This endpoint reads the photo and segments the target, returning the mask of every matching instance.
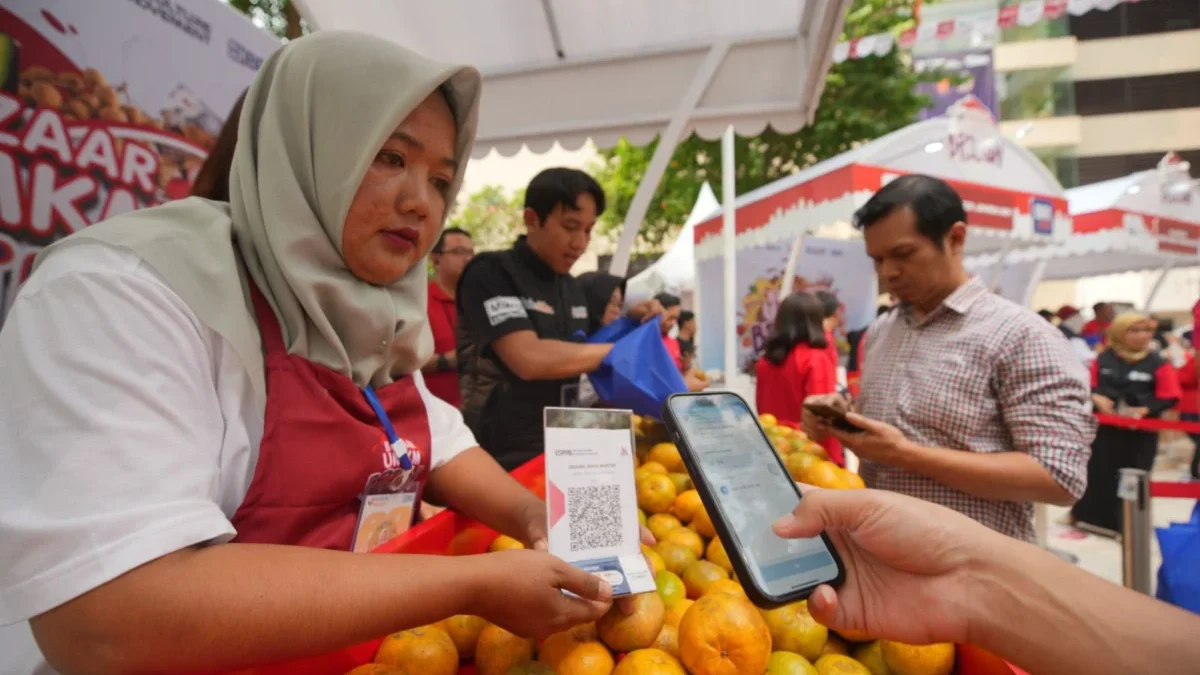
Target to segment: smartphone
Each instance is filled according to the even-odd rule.
[[[837,430],[849,433],[862,433],[864,430],[856,426],[849,422],[846,418],[846,411],[840,409],[832,405],[814,402],[812,403],[804,403],[803,407],[810,412],[824,420],[831,426]]]
[[[842,562],[825,533],[810,539],[783,539],[772,533],[772,522],[796,509],[802,495],[759,423],[758,418],[742,398],[731,392],[703,392],[671,395],[664,406],[664,420],[679,449],[680,453],[747,595],[758,607],[771,608],[804,599],[820,584],[840,584],[845,576]]]

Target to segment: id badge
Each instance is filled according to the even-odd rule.
[[[420,477],[422,473],[418,465],[408,469],[397,468],[375,473],[368,478],[363,493],[352,546],[353,552],[368,552],[405,532],[414,525],[419,509],[422,484]]]

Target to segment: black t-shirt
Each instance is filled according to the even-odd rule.
[[[564,405],[564,392],[578,387],[579,377],[560,380],[530,381],[520,380],[490,348],[495,341],[516,331],[532,330],[542,339],[581,342],[586,338],[588,311],[582,287],[572,276],[557,274],[538,257],[521,236],[510,250],[482,253],[469,262],[459,282],[456,295],[458,318],[458,357],[464,417],[482,447],[489,451],[508,471],[543,453],[543,407]]]

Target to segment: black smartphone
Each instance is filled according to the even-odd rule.
[[[844,578],[844,566],[825,533],[813,538],[786,540],[773,534],[771,523],[794,510],[802,495],[759,423],[758,418],[742,398],[731,392],[672,394],[664,406],[664,420],[679,449],[680,453],[747,595],[759,607],[770,608],[807,598],[819,584],[840,584]]]
[[[803,407],[810,412],[826,422],[835,429],[849,433],[862,433],[864,430],[850,423],[846,418],[847,412],[829,404],[815,403],[804,403]]]

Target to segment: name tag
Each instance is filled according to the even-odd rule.
[[[576,319],[588,319],[588,311],[586,306],[573,306],[571,310],[572,312],[572,317]]]

